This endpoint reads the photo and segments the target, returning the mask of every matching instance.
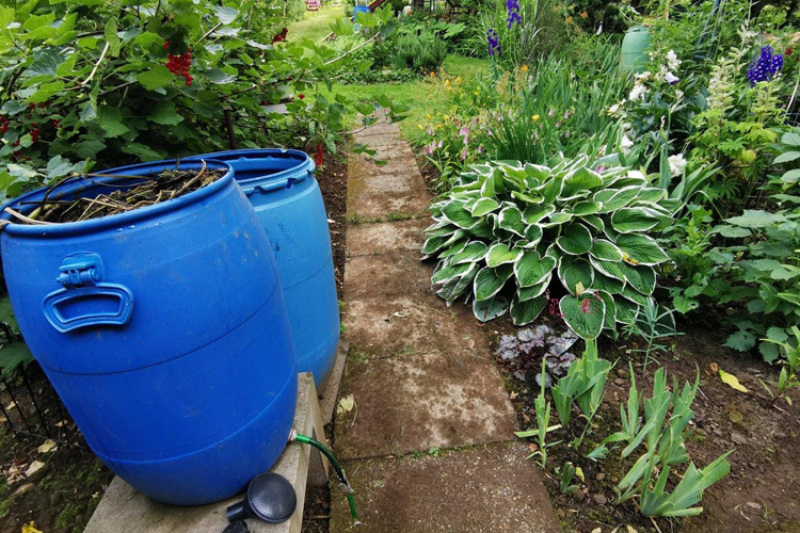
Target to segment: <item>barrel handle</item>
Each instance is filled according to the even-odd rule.
[[[55,329],[62,333],[73,331],[79,329],[103,325],[122,326],[129,322],[133,309],[134,298],[132,291],[123,285],[108,283],[98,283],[97,285],[84,287],[59,289],[47,295],[43,302],[43,310],[46,318]],[[75,316],[65,316],[63,311],[67,305],[98,299],[113,300],[115,304],[105,311],[96,311],[83,313]]]
[[[43,301],[43,311],[46,318],[55,329],[63,333],[78,329],[102,325],[122,326],[130,320],[133,308],[134,300],[132,291],[124,285],[104,282],[105,272],[104,262],[98,253],[91,252],[78,252],[65,256],[59,269],[60,273],[56,280],[64,287],[48,294]],[[95,300],[95,309],[82,312],[76,308],[68,315],[66,306],[87,303]]]
[[[299,178],[289,177],[284,179],[276,180],[265,185],[259,185],[252,187],[243,187],[243,191],[248,197],[256,194],[264,194],[282,189],[289,189],[296,183],[306,178],[303,177]],[[309,177],[313,176],[313,171],[308,172]]]

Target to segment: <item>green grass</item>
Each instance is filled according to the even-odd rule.
[[[307,38],[315,42],[318,42],[331,33],[330,24],[339,18],[344,17],[344,5],[339,6],[325,5],[318,12],[306,11],[304,19],[290,24],[288,28],[288,33],[289,39]]]
[[[413,140],[419,130],[418,125],[424,122],[427,115],[446,108],[448,93],[439,81],[421,77],[412,81],[401,83],[388,83],[364,85],[333,85],[333,94],[340,93],[350,97],[370,97],[381,94],[389,96],[392,100],[410,106],[408,117],[399,124],[402,134],[406,139]],[[490,71],[490,61],[483,59],[471,58],[450,54],[446,59],[443,66],[443,75],[451,79],[459,77],[465,82],[480,76],[488,75]]]

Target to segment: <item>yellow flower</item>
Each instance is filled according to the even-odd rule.
[[[432,118],[431,114],[427,114],[426,116],[427,120],[432,120]]]
[[[418,128],[421,130],[424,130],[423,126],[421,125],[423,124],[418,124]]]
[[[540,115],[536,114],[532,116],[532,120],[535,122],[540,120]]]
[[[456,84],[460,84],[462,80],[463,79],[460,76],[455,79]]]
[[[451,83],[449,79],[446,79],[444,83],[449,86]]]
[[[569,15],[566,19],[566,21],[568,24],[572,24],[573,22],[573,18],[570,16]]]
[[[432,78],[436,76],[436,73],[433,71],[430,72],[430,77]]]
[[[479,96],[480,94],[479,90],[476,89],[474,92],[475,97],[476,96]]]
[[[589,16],[588,15],[587,11],[585,11],[580,14],[581,18],[585,19]]]
[[[523,73],[528,71],[528,67],[527,65],[523,65],[521,69]]]

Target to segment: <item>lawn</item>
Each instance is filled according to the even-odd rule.
[[[420,77],[415,80],[402,83],[387,83],[363,85],[357,84],[349,84],[345,85],[337,84],[333,86],[332,94],[343,94],[350,97],[371,97],[382,94],[387,95],[397,102],[410,106],[408,117],[400,123],[401,132],[406,139],[413,140],[421,125],[429,114],[434,114],[438,111],[444,112],[447,105],[447,92],[444,87],[436,78]],[[437,78],[445,77],[453,80],[459,77],[465,82],[488,73],[490,66],[489,60],[453,55],[448,55]]]
[[[344,5],[325,5],[318,12],[306,11],[304,19],[292,23],[288,26],[290,38],[297,36],[318,42],[331,33],[330,28],[330,24],[339,18],[344,17]]]

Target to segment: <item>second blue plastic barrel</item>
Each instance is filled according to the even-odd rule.
[[[294,349],[272,250],[265,231],[227,165],[209,161],[208,167],[227,171],[224,177],[197,191],[157,204],[106,217],[70,223],[41,225],[8,224],[0,235],[5,280],[22,334],[95,454],[113,471],[143,493],[169,504],[196,505],[225,499],[241,491],[252,477],[270,468],[284,450],[293,420],[297,389]],[[28,214],[43,204],[83,197],[91,198],[142,181],[135,179],[79,177],[50,190],[40,189],[9,202],[13,209]],[[150,176],[175,167],[174,161],[124,167],[127,176]],[[181,168],[199,170],[200,162],[181,162]],[[14,222],[7,212],[1,218]]]
[[[322,384],[333,366],[340,334],[340,323],[328,220],[319,185],[314,177],[315,164],[304,152],[295,150],[269,149],[254,149],[213,153],[192,157],[224,161],[233,168],[235,177],[250,200],[269,237],[276,259],[296,349],[298,372],[313,372],[318,387]]]

